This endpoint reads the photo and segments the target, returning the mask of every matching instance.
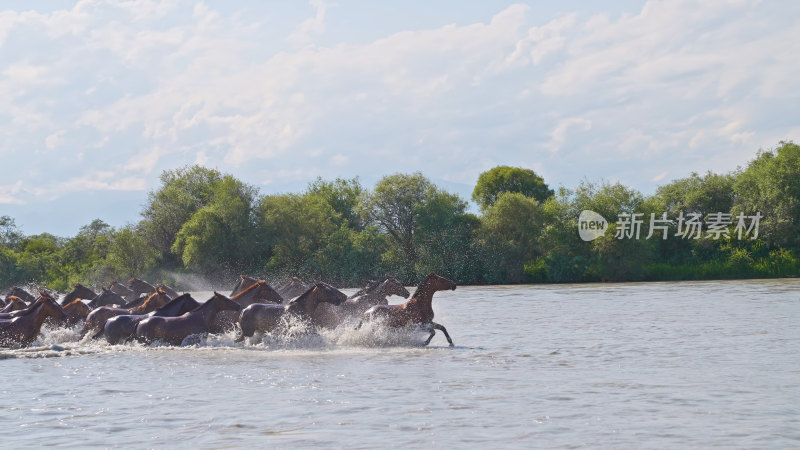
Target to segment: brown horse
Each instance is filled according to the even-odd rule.
[[[171,299],[175,299],[179,297],[180,295],[179,293],[172,288],[166,285],[162,284],[158,284],[155,289],[162,289]]]
[[[136,277],[132,277],[128,282],[127,287],[133,291],[136,297],[142,294],[151,294],[156,291],[156,287],[149,283]]]
[[[409,291],[405,288],[401,282],[395,278],[390,276],[380,282],[370,282],[367,287],[357,292],[358,296],[350,296],[347,300],[337,307],[330,304],[323,304],[319,306],[321,316],[320,321],[321,325],[331,329],[341,325],[345,320],[358,318],[367,310],[371,307],[377,305],[388,305],[387,297],[393,295],[400,296],[405,299],[410,295]]]
[[[100,337],[103,333],[104,327],[107,320],[112,317],[120,315],[137,315],[146,314],[164,306],[171,300],[167,294],[163,290],[159,290],[149,296],[143,304],[137,307],[131,308],[122,308],[105,306],[97,308],[90,313],[87,318],[81,335],[84,336],[91,331],[98,331],[91,337],[95,339]]]
[[[103,288],[102,292],[91,300],[87,305],[92,309],[104,306],[114,305],[118,305],[120,306],[125,305],[126,302],[124,298],[110,290]]]
[[[62,307],[62,308],[66,316],[66,321],[61,325],[71,327],[85,320],[92,310],[79,298]]]
[[[126,286],[116,281],[114,281],[109,285],[108,289],[117,294],[125,298],[134,294],[134,291],[130,289]]]
[[[136,338],[141,342],[150,343],[157,340],[161,340],[173,345],[180,345],[186,337],[196,334],[205,334],[209,332],[209,328],[217,315],[222,311],[239,311],[241,306],[224,295],[214,292],[214,296],[197,308],[178,317],[166,317],[156,316],[147,318],[138,323],[135,333]]]
[[[324,282],[318,282],[300,296],[291,301],[287,306],[271,304],[253,304],[243,309],[239,317],[239,322],[241,334],[235,341],[240,342],[246,337],[251,337],[257,332],[263,333],[276,329],[285,315],[293,315],[308,321],[314,326],[318,326],[318,306],[322,303],[330,303],[334,305],[338,305],[345,301],[348,296]]]
[[[256,284],[259,280],[253,278],[246,275],[240,275],[240,280],[234,288],[229,297],[233,297],[252,285]]]
[[[10,295],[6,297],[7,304],[0,312],[1,313],[12,313],[10,312],[26,309],[28,306],[22,299],[16,296],[10,296]]]
[[[293,276],[286,282],[279,285],[277,292],[285,299],[291,299],[300,295],[306,292],[311,287],[302,282],[297,276]]]
[[[61,307],[52,297],[43,295],[33,303],[36,305],[27,312],[27,313],[11,319],[0,320],[0,346],[7,347],[18,345],[24,346],[30,344],[38,335],[44,322],[48,318],[52,318],[57,321],[61,321],[67,319]]]
[[[35,301],[36,299],[35,297],[24,289],[17,286],[13,286],[7,294],[6,299],[6,303],[11,295],[19,298],[23,301],[29,304]]]
[[[91,300],[98,296],[94,291],[81,284],[75,284],[73,291],[67,294],[63,298],[60,303],[62,307],[72,302],[76,299],[82,299]]]
[[[429,330],[430,334],[424,345],[428,345],[435,334],[435,330],[442,330],[451,347],[454,345],[445,327],[433,321],[434,313],[432,307],[433,294],[437,291],[444,290],[455,290],[457,285],[450,280],[431,272],[419,286],[411,299],[400,305],[375,305],[362,314],[363,321],[371,321],[383,318],[388,326],[398,328],[413,324],[425,326]],[[357,328],[361,328],[360,322]]]
[[[256,303],[282,303],[283,299],[277,292],[270,287],[265,280],[259,280],[258,282],[248,287],[238,294],[230,298],[230,299],[238,304],[243,308]],[[211,333],[220,333],[225,332],[233,328],[237,320],[238,314],[232,311],[223,311],[217,315],[211,327]]]
[[[134,335],[138,323],[143,320],[151,316],[168,317],[177,317],[195,309],[201,305],[187,293],[186,293],[171,301],[166,305],[146,315],[121,315],[109,318],[104,327],[104,335],[110,344],[116,344],[129,339]]]

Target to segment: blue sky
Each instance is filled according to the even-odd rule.
[[[534,168],[552,187],[573,187],[583,180],[621,182],[650,194],[656,186],[696,171],[726,172],[746,164],[760,150],[800,137],[800,38],[800,2],[714,1],[532,2],[381,2],[361,1],[261,2],[107,1],[37,2],[33,11],[27,2],[4,2],[0,17],[0,215],[11,215],[26,234],[49,232],[67,237],[97,217],[117,227],[137,220],[150,190],[157,187],[160,172],[196,162],[229,173],[267,193],[300,191],[314,178],[359,177],[368,187],[387,173],[420,171],[440,185],[467,198],[480,172],[501,164]]]

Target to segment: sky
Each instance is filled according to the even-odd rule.
[[[83,1],[2,2],[0,23],[0,215],[10,215],[23,232],[70,236],[97,217],[116,227],[138,221],[149,192],[158,188],[160,173],[194,163],[216,169],[258,187],[262,193],[299,192],[318,176],[326,179],[358,177],[369,188],[384,175],[420,171],[439,186],[468,199],[479,174],[500,164],[534,169],[552,187],[575,187],[583,181],[617,181],[651,195],[657,186],[696,172],[727,172],[746,165],[760,151],[775,148],[781,140],[800,140],[800,38],[800,2],[730,1],[511,2],[507,1],[412,1],[208,2],[134,0],[121,2]]]

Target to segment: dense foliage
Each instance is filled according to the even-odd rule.
[[[420,173],[387,175],[369,190],[356,179],[314,180],[304,192],[262,196],[256,188],[215,170],[194,166],[163,172],[159,189],[151,191],[140,222],[116,229],[96,219],[69,239],[46,234],[26,236],[10,216],[0,216],[0,287],[35,281],[63,291],[76,282],[99,286],[134,275],[179,284],[180,274],[197,274],[213,281],[229,281],[241,273],[277,278],[294,275],[352,286],[390,273],[411,283],[433,270],[462,283],[493,283],[658,280],[798,276],[800,269],[800,146],[783,141],[775,150],[760,152],[748,166],[727,174],[693,174],[660,187],[649,197],[621,184],[583,182],[576,189],[551,190],[538,175],[528,169],[499,166],[480,175],[473,197],[482,210],[479,216],[467,212],[466,201],[439,188]],[[716,213],[763,214],[757,239],[738,239],[731,224],[729,234],[716,240],[706,234],[710,214]],[[593,210],[609,220],[605,235],[587,243],[579,238],[576,221],[582,210]],[[640,239],[617,239],[621,213],[641,213],[645,224]],[[699,239],[676,237],[678,215],[700,214],[703,230]],[[647,239],[647,221],[665,213],[669,219],[666,240],[661,229]]]

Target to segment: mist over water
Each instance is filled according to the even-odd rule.
[[[81,339],[77,330],[46,330],[30,348],[0,350],[0,364],[7,381],[0,390],[0,440],[9,447],[36,445],[185,447],[330,445],[340,447],[443,447],[455,444],[471,446],[551,447],[574,446],[656,448],[703,446],[790,448],[800,445],[800,337],[800,280],[480,287],[463,287],[434,296],[435,321],[447,327],[457,347],[451,349],[440,332],[426,349],[418,346],[428,335],[411,329],[394,331],[372,324],[355,331],[354,324],[310,335],[304,323],[287,323],[282,331],[235,343],[235,333],[188,338],[182,347],[132,343],[113,346]],[[197,301],[208,299],[210,292],[193,292]]]

